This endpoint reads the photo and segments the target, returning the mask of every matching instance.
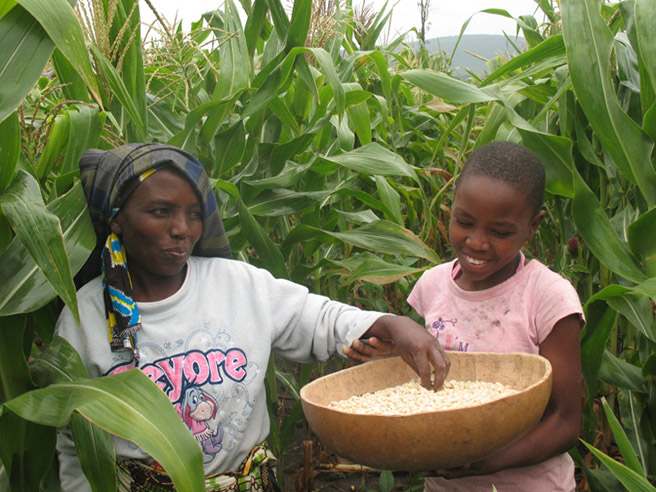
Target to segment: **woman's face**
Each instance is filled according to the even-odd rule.
[[[177,284],[178,288],[184,279],[186,263],[202,233],[202,209],[200,200],[189,182],[174,171],[165,168],[154,173],[137,186],[117,215],[111,222],[111,231],[121,236],[127,253],[129,269],[135,292],[157,288],[163,288]]]
[[[451,244],[458,258],[462,272],[455,282],[464,289],[472,291],[488,289],[504,281],[512,276],[517,268],[520,248],[532,238],[545,212],[536,214],[527,203],[527,196],[501,180],[480,176],[467,176],[457,186],[449,228]]]

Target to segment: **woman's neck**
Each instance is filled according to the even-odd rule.
[[[160,276],[154,275],[144,272],[130,272],[133,290],[133,299],[138,302],[153,302],[165,299],[176,293],[182,286],[185,280],[188,266],[185,266],[182,271],[174,276]]]

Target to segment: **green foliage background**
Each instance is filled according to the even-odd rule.
[[[136,0],[101,0],[79,5],[73,0],[4,0],[0,5],[0,399],[0,490],[56,490],[54,428],[70,421],[94,490],[115,490],[110,432],[135,441],[166,467],[179,490],[203,490],[201,452],[171,406],[155,425],[146,425],[142,394],[162,399],[162,393],[138,371],[90,381],[73,350],[53,334],[59,298],[77,313],[73,278],[93,248],[94,238],[76,172],[79,156],[88,148],[109,148],[124,142],[159,141],[183,147],[201,160],[214,184],[235,256],[336,299],[375,309],[411,314],[404,300],[421,272],[449,257],[447,234],[453,180],[472,149],[494,139],[520,142],[537,152],[547,167],[547,217],[528,251],[571,280],[585,304],[587,324],[581,338],[586,394],[583,446],[571,451],[591,490],[652,490],[656,467],[656,371],[654,305],[656,295],[656,175],[654,153],[656,129],[656,6],[652,0],[627,0],[611,4],[594,0],[535,0],[544,23],[529,15],[514,19],[527,44],[516,58],[489,60],[489,75],[460,80],[449,75],[447,55],[413,51],[399,39],[383,45],[378,40],[391,12],[359,18],[348,5],[320,17],[309,0],[296,0],[289,13],[279,0],[241,0],[248,17],[244,26],[232,1],[205,15],[186,32],[161,20],[156,41],[144,44]],[[297,389],[324,368],[307,366],[288,374],[272,361],[268,379],[274,448],[283,456],[295,422],[302,417]],[[293,412],[278,420],[277,380],[296,401]],[[490,8],[488,14],[510,17],[506,11]],[[142,424],[129,428],[119,425],[127,420]]]

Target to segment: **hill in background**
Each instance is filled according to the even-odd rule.
[[[481,75],[488,72],[485,60],[489,60],[498,56],[508,59],[519,54],[513,45],[502,35],[473,34],[471,35],[463,35],[452,61],[451,66],[454,70],[453,75],[462,78],[469,77],[466,69],[476,74]],[[451,56],[459,36],[448,36],[426,40],[426,49],[434,52],[441,51],[445,52],[447,56]],[[514,44],[522,50],[526,41],[521,37],[510,37]]]

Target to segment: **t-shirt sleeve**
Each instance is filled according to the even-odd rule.
[[[274,351],[280,355],[299,362],[322,361],[335,354],[343,356],[342,347],[351,345],[354,340],[362,336],[379,317],[387,313],[362,310],[354,306],[332,300],[327,297],[310,293],[306,287],[283,279],[276,279],[266,270],[243,266],[244,270],[250,277],[249,291],[252,299],[257,299],[257,305],[252,307],[259,313],[258,317],[271,325],[270,329],[273,337],[271,341]]]
[[[536,313],[536,326],[538,330],[538,343],[542,343],[549,335],[558,322],[568,316],[575,314],[579,316],[581,328],[583,326],[584,320],[583,309],[580,300],[576,291],[570,282],[556,273],[553,273],[554,278],[548,284],[541,288],[542,292]]]

